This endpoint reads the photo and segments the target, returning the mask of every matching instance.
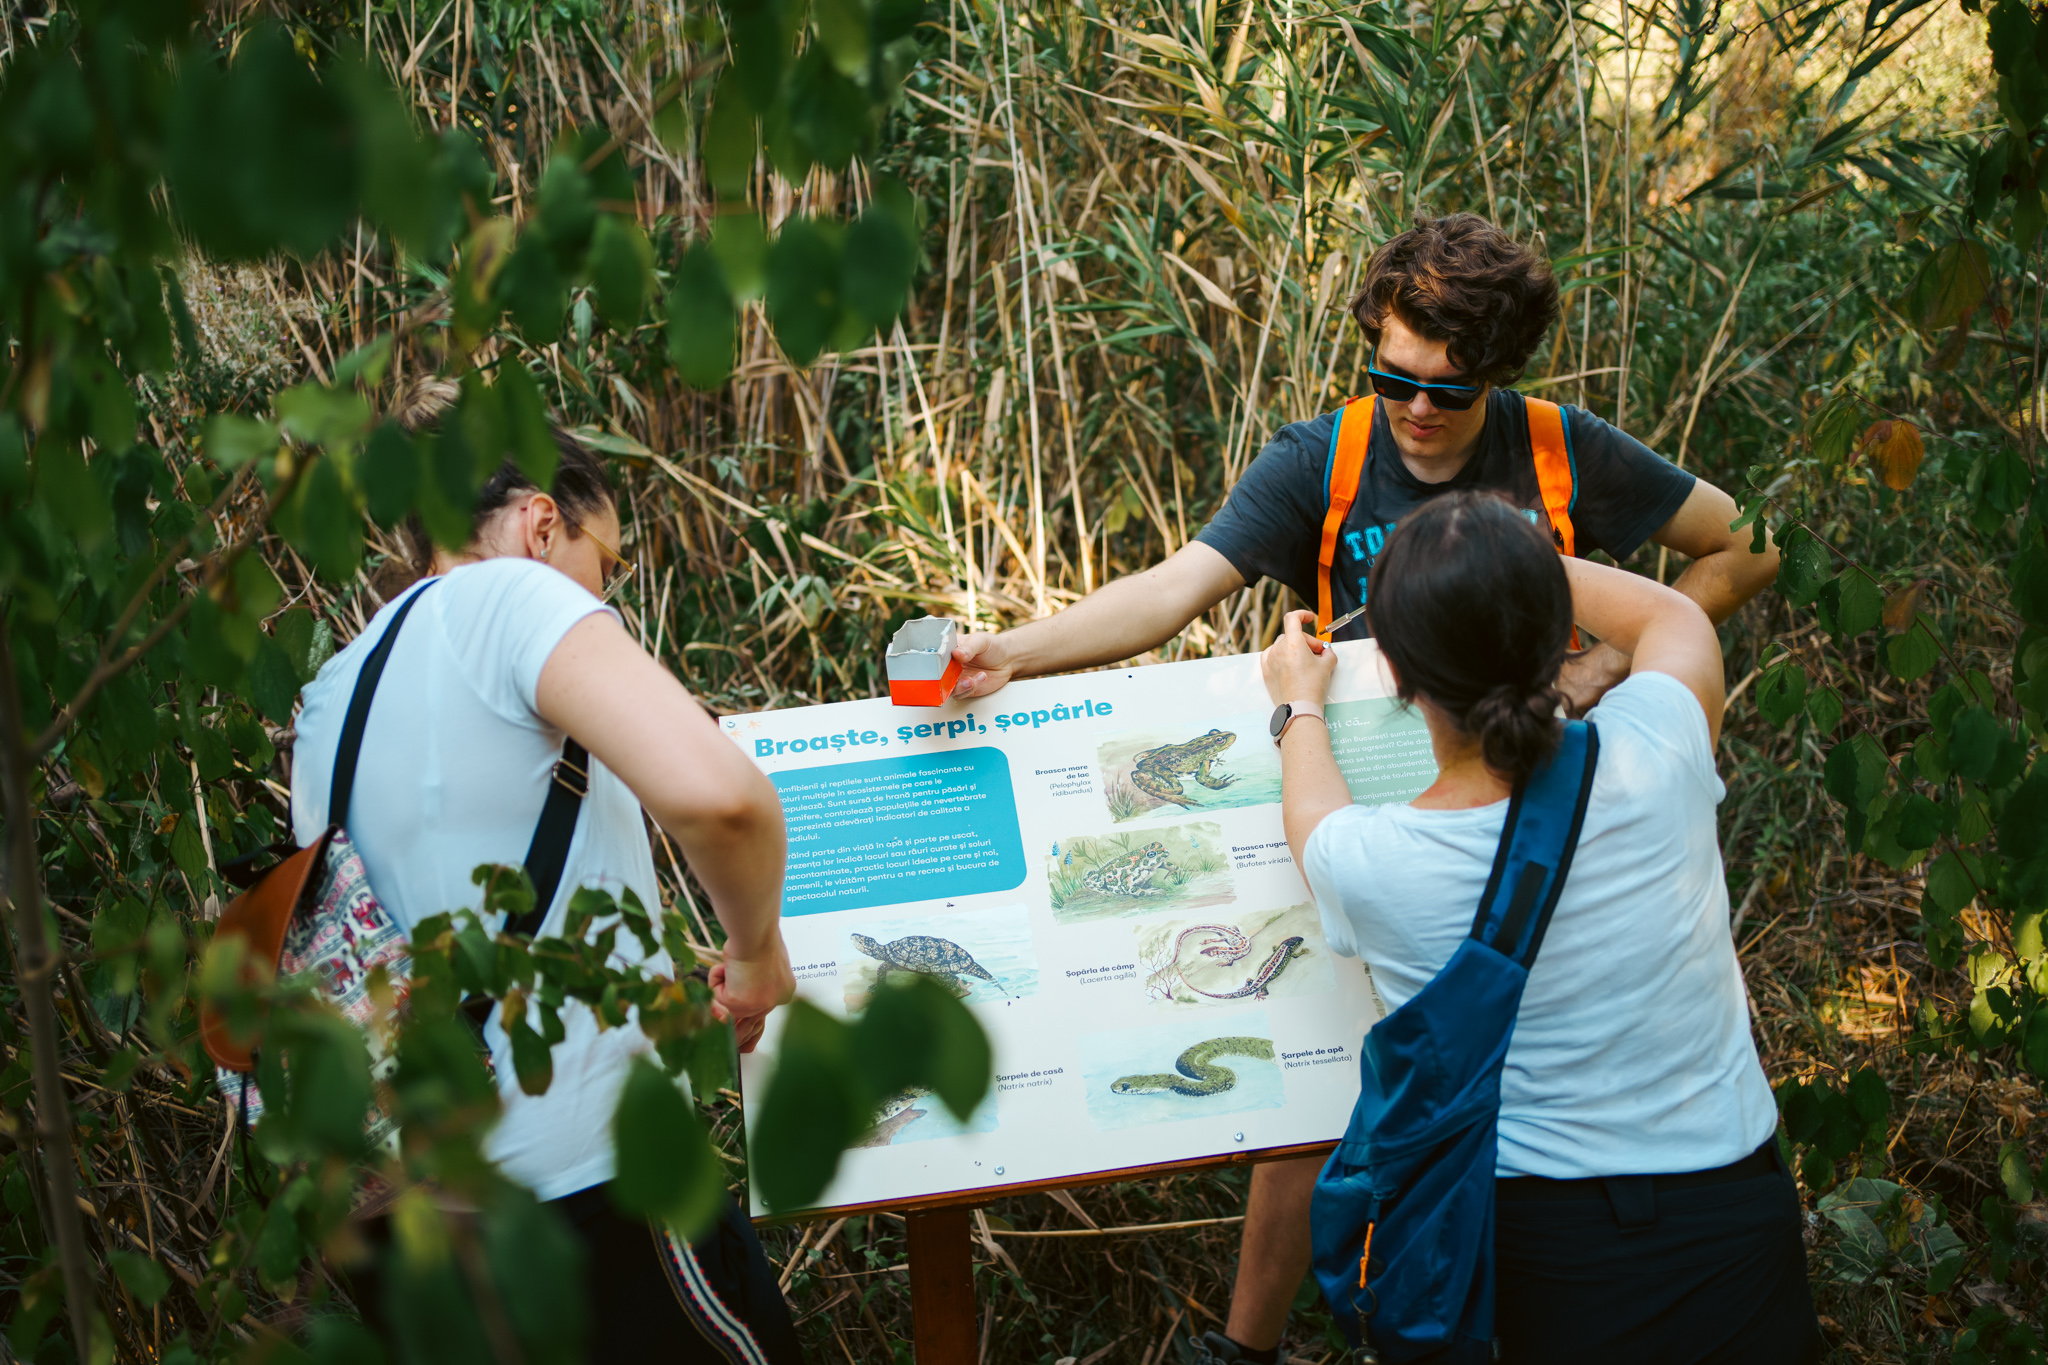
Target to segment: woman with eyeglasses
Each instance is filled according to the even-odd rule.
[[[701,884],[728,937],[708,982],[743,1051],[755,1046],[767,1014],[795,991],[778,919],[787,838],[775,789],[678,680],[634,641],[602,599],[624,579],[618,506],[597,456],[557,430],[558,467],[545,490],[506,458],[476,496],[469,543],[454,551],[435,544],[417,520],[409,527],[418,581],[394,596],[304,691],[292,768],[292,820],[301,845],[343,818],[379,898],[408,933],[424,917],[479,905],[471,873],[480,864],[522,865],[567,739],[588,750],[582,795],[557,892],[535,937],[560,933],[570,896],[586,885],[660,904],[646,816],[661,827]],[[613,1173],[611,1118],[628,1066],[651,1045],[635,1025],[602,1030],[591,1009],[573,1002],[560,1012],[567,1036],[552,1049],[553,1082],[541,1096],[526,1095],[496,1011],[486,1027],[503,1108],[485,1148],[503,1173],[551,1203],[583,1243],[589,1358],[786,1364],[802,1358],[785,1302],[748,1221],[728,1200],[721,1224],[688,1246],[614,1209],[605,1188]],[[364,663],[409,605],[374,691],[347,813],[327,810],[332,771],[349,702]],[[374,1319],[425,1311],[398,1287],[356,1274],[357,1306]],[[647,957],[630,935],[619,935],[615,959],[666,973],[666,956]]]

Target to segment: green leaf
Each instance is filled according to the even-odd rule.
[[[2017,911],[2048,907],[2048,761],[2037,761],[2020,786],[2007,798],[1998,822],[1998,852],[2007,865],[2005,888],[2013,903],[2008,907]]]
[[[807,367],[822,350],[840,319],[840,262],[837,244],[826,230],[812,219],[792,218],[785,222],[769,253],[766,305],[779,342],[794,364]]]
[[[278,430],[267,422],[231,415],[216,415],[205,426],[201,446],[204,454],[221,468],[232,471],[253,459],[269,456],[278,449]]]
[[[872,206],[849,230],[843,257],[841,294],[848,308],[874,328],[886,328],[901,313],[906,303],[916,256],[914,244],[893,214]]]
[[[593,233],[588,260],[588,272],[596,292],[599,309],[609,324],[625,332],[637,325],[642,314],[653,264],[652,247],[637,224],[618,214],[602,214]]]
[[[1858,568],[1852,566],[1843,570],[1837,579],[1838,594],[1835,634],[1842,639],[1852,639],[1877,626],[1882,616],[1883,596],[1874,580]]]
[[[288,726],[291,722],[293,707],[302,683],[300,673],[284,647],[275,639],[264,636],[248,666],[248,683],[252,701],[264,716],[280,727]]]
[[[708,390],[722,385],[731,372],[736,346],[737,318],[712,248],[701,240],[692,244],[677,260],[673,273],[674,286],[667,305],[668,349],[680,378],[691,387]]]
[[[1860,849],[1863,843],[1869,807],[1882,790],[1889,763],[1883,751],[1868,734],[1859,734],[1830,748],[1823,766],[1824,787],[1844,808],[1844,825],[1851,849]]]
[[[208,870],[203,840],[199,830],[196,816],[187,814],[180,816],[171,834],[170,849],[173,861],[187,877],[201,882]]]
[[[582,157],[577,147],[558,147],[543,173],[535,201],[535,215],[519,246],[524,249],[533,237],[535,246],[546,245],[558,266],[566,267],[586,254],[598,217],[597,196],[590,177],[580,167]]]
[[[1951,242],[1934,252],[1924,263],[1904,296],[1898,302],[1899,311],[1925,332],[1945,331],[1970,317],[1982,303],[1990,286],[1989,256],[1984,243],[1964,237]]]
[[[1848,1098],[1858,1118],[1867,1125],[1880,1123],[1887,1117],[1890,1105],[1890,1092],[1882,1076],[1872,1067],[1864,1066],[1855,1073],[1848,1086]]]
[[[1788,603],[1796,607],[1807,607],[1813,602],[1828,579],[1833,562],[1827,546],[1805,528],[1796,526],[1788,530],[1781,544],[1781,564],[1777,587]]]
[[[745,212],[718,215],[712,222],[711,246],[726,285],[735,302],[759,298],[766,292],[768,241],[762,220],[758,214]]]
[[[1764,671],[1758,679],[1756,689],[1756,705],[1759,715],[1774,727],[1780,727],[1800,713],[1805,702],[1808,683],[1803,669],[1790,657],[1780,660]]]
[[[361,519],[336,467],[333,457],[320,459],[308,470],[276,520],[279,531],[310,560],[323,577],[338,584],[352,580],[359,566],[362,543]]]
[[[544,346],[557,342],[568,303],[566,284],[548,242],[531,227],[520,238],[510,260],[496,282],[497,296],[505,303],[522,333],[535,345]]]
[[[2048,629],[2048,551],[2044,551],[2037,533],[2028,533],[2024,548],[2014,557],[2008,570],[2013,606],[2029,624],[2041,629]]]
[[[30,482],[27,447],[22,428],[17,418],[12,413],[0,413],[0,496],[13,495],[27,490]]]
[[[1933,902],[1945,914],[1952,915],[1967,907],[1975,898],[1984,882],[1984,871],[1981,859],[1968,851],[1949,850],[1930,867],[1923,894],[1923,902]]]
[[[1910,853],[1931,848],[1941,832],[1941,807],[1924,795],[1916,792],[1906,794],[1898,809],[1894,836],[1901,849]]]
[[[1905,633],[1890,637],[1885,644],[1887,663],[1894,676],[1904,682],[1916,681],[1930,671],[1939,658],[1939,646],[1924,615]]]
[[[1809,693],[1806,702],[1807,714],[1818,732],[1823,735],[1831,734],[1839,724],[1843,713],[1843,702],[1839,692],[1832,688],[1822,688]]]
[[[1825,467],[1838,465],[1846,459],[1863,427],[1864,409],[1854,399],[1841,399],[1830,403],[1817,411],[1807,424],[1807,433],[1814,455]]]
[[[812,19],[819,40],[839,73],[850,78],[860,78],[868,64],[870,44],[868,14],[861,0],[813,0]]]
[[[702,132],[702,166],[719,198],[737,200],[744,199],[754,169],[757,150],[755,114],[741,90],[737,71],[729,67],[719,80]]]
[[[298,441],[323,446],[351,446],[359,439],[368,423],[370,412],[366,400],[352,389],[306,384],[284,390],[275,397],[275,407],[284,430]]]
[[[2037,1077],[2048,1078],[2048,1007],[2037,1005],[2027,1021],[2023,1047],[2023,1055],[2026,1065]]]
[[[2008,1198],[2016,1205],[2025,1205],[2031,1202],[2034,1192],[2033,1173],[2028,1164],[2026,1146],[2024,1140],[2014,1139],[2004,1144],[2000,1152],[1998,1164],[2000,1177]]]
[[[80,450],[70,442],[48,438],[38,443],[36,458],[35,497],[46,503],[58,525],[86,550],[97,546],[111,535],[113,528],[112,506],[104,488],[88,468]]]
[[[992,1054],[985,1034],[971,1012],[951,992],[927,976],[913,976],[908,982],[876,989],[866,1012],[855,1025],[853,1052],[867,1071],[871,1092],[884,1096],[913,1085],[931,1089],[964,1123],[986,1095],[992,1074]]]
[[[524,365],[509,359],[500,369],[497,386],[514,458],[522,472],[540,489],[552,490],[560,453],[539,387]]]
[[[152,1307],[162,1300],[170,1289],[170,1274],[161,1264],[147,1256],[123,1250],[113,1250],[108,1255],[108,1259],[122,1283],[143,1307]]]
[[[1990,773],[1998,755],[2001,742],[2008,738],[2006,728],[1982,706],[1972,705],[1956,714],[1948,729],[1948,755],[1954,771],[1975,782],[1983,782]]]
[[[553,1069],[551,1050],[546,1041],[529,1025],[523,1008],[509,1016],[507,1032],[511,1042],[516,1073],[522,1092],[532,1096],[544,1095],[552,1083]],[[506,1017],[501,1009],[501,1019]]]
[[[420,480],[420,457],[411,440],[397,422],[387,420],[375,429],[356,467],[356,473],[365,493],[369,515],[381,527],[397,526],[413,509]]]
[[[686,1239],[702,1233],[715,1219],[725,1197],[723,1173],[696,1112],[674,1082],[643,1055],[634,1059],[622,1088],[613,1122],[617,1166],[609,1190],[612,1200],[628,1212],[665,1219]]]
[[[770,1208],[782,1212],[812,1203],[830,1182],[844,1149],[858,1138],[882,1097],[866,1090],[864,1070],[852,1055],[852,1028],[800,998],[792,1003],[778,1045],[776,1065],[763,1102],[758,1128],[750,1123],[753,1151],[750,1167]]]

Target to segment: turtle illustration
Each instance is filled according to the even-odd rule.
[[[853,933],[851,940],[857,951],[883,964],[882,976],[891,968],[952,980],[962,976],[974,977],[995,984],[1007,995],[999,979],[982,966],[964,949],[952,941],[934,936],[916,935],[896,939],[885,945],[868,936]]]

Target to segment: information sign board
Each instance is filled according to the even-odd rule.
[[[1378,1012],[1369,976],[1357,961],[1333,956],[1281,831],[1279,764],[1256,654],[1015,682],[993,697],[920,709],[871,700],[730,716],[721,724],[780,790],[790,835],[783,929],[803,997],[841,1015],[860,1008],[880,976],[902,970],[939,975],[985,1025],[995,1052],[996,1080],[984,1105],[963,1125],[932,1096],[910,1092],[890,1099],[863,1145],[847,1154],[823,1205],[862,1207],[1049,1182],[1335,1140],[1357,1094],[1358,1041]],[[1424,724],[1397,701],[1375,645],[1344,642],[1328,714],[1337,758],[1356,800],[1405,801],[1429,784],[1435,771]],[[780,1011],[756,1052],[743,1060],[743,1084],[759,1087],[773,1069]]]

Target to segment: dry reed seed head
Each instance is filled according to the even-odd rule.
[[[1526,776],[1557,744],[1556,681],[1570,643],[1572,624],[1570,590],[1559,557],[1543,533],[1513,506],[1493,493],[1459,490],[1436,497],[1399,524],[1372,569],[1368,593],[1373,633],[1395,670],[1402,699],[1424,698],[1454,719],[1464,733],[1480,741],[1487,765],[1514,782]]]
[[[1536,252],[1477,214],[1461,213],[1440,217],[1418,216],[1415,227],[1383,244],[1373,255],[1349,309],[1375,347],[1391,314],[1427,339],[1446,342],[1449,357],[1465,374],[1484,383],[1505,386],[1519,377],[1559,314],[1559,292],[1550,267]]]

